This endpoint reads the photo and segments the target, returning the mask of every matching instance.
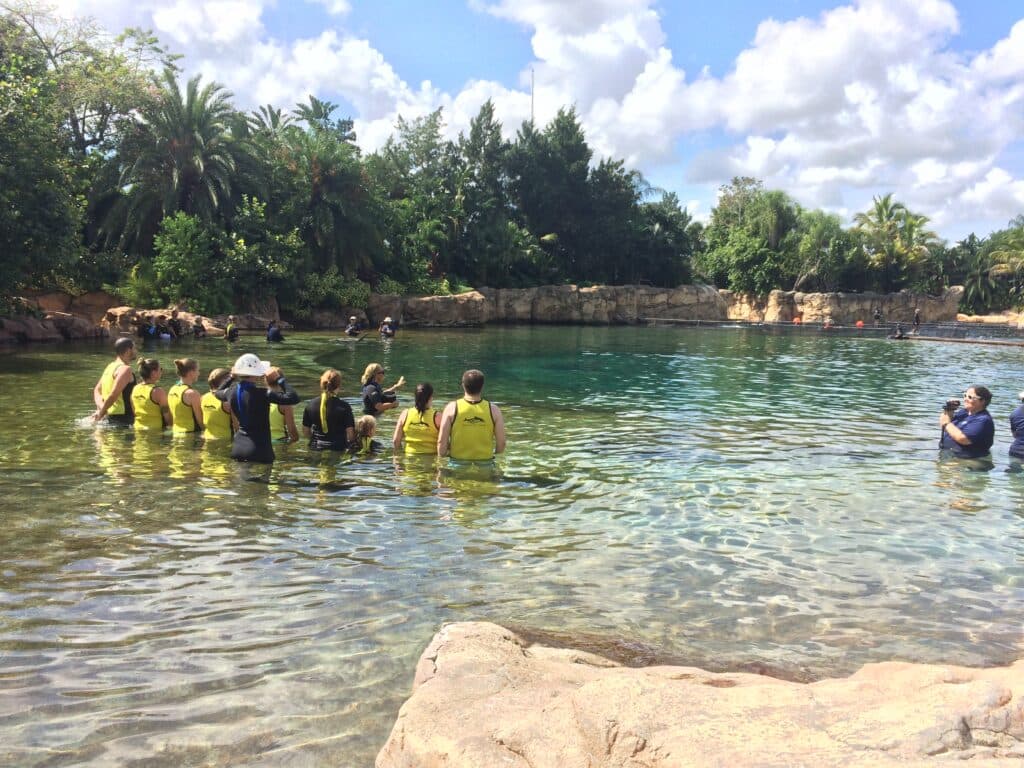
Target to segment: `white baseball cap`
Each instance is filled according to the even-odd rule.
[[[392,323],[392,318],[389,316],[388,316],[384,318],[384,322],[390,323],[391,321]]]
[[[268,361],[261,361],[256,354],[248,353],[239,357],[234,364],[231,370],[232,375],[259,377],[264,376],[270,370],[271,366]]]

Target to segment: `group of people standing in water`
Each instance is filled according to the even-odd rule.
[[[158,385],[163,371],[158,359],[142,358],[133,369],[137,356],[133,339],[124,336],[114,343],[115,359],[107,365],[94,388],[94,422],[104,420],[143,431],[160,432],[170,427],[176,433],[203,433],[207,440],[231,440],[231,458],[244,462],[271,463],[275,460],[274,442],[295,442],[299,439],[294,410],[301,400],[280,369],[250,353],[241,355],[230,369],[216,368],[208,376],[209,391],[202,395],[195,387],[201,371],[196,360],[188,358],[174,360],[178,381],[166,391]],[[425,382],[416,386],[414,406],[401,411],[391,440],[396,453],[449,456],[456,460],[485,461],[504,451],[506,440],[502,410],[482,397],[484,375],[476,369],[466,371],[462,377],[463,397],[448,404],[440,414],[433,407],[433,386]],[[378,415],[398,407],[397,392],[406,382],[403,376],[391,387],[384,387],[385,369],[378,363],[369,363],[361,378],[364,415],[356,419],[350,405],[341,397],[342,374],[329,368],[320,376],[320,395],[307,402],[300,421],[311,450],[371,453],[381,446],[375,439]]]

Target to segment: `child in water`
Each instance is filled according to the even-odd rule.
[[[380,443],[373,439],[376,433],[377,421],[375,417],[368,415],[364,415],[357,420],[355,429],[356,437],[354,447],[356,455],[367,455],[378,451],[380,447]]]

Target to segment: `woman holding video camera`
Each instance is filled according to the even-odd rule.
[[[949,449],[953,455],[962,458],[980,458],[988,455],[994,439],[994,423],[987,409],[992,397],[991,392],[984,386],[974,385],[965,390],[962,408],[959,400],[949,400],[939,418],[939,422],[942,433],[939,448]]]

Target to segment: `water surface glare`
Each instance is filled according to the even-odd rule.
[[[194,356],[205,373],[250,350],[281,364],[303,397],[312,397],[324,366],[343,371],[343,390],[356,407],[358,376],[371,360],[411,382],[432,381],[439,405],[456,394],[461,370],[480,366],[487,374],[486,393],[506,412],[510,449],[496,467],[453,468],[380,456],[349,462],[311,454],[302,442],[281,448],[271,472],[242,466],[186,440],[83,426],[95,380],[110,357],[109,344],[38,347],[1,355],[0,495],[4,500],[0,568],[0,764],[21,766],[370,765],[410,688],[416,658],[443,621],[484,620],[563,635],[624,641],[654,655],[718,669],[762,667],[799,679],[849,673],[865,662],[893,659],[978,665],[1005,663],[1020,656],[1024,571],[1024,474],[1007,465],[1008,416],[1022,383],[1019,349],[732,329],[510,327],[463,331],[403,332],[392,342],[339,343],[324,335],[297,334],[274,348],[257,339],[198,341],[146,350],[172,370],[172,357]],[[936,456],[938,407],[974,382],[993,389],[997,437],[992,471]],[[395,413],[383,417],[379,438],[389,446]]]

